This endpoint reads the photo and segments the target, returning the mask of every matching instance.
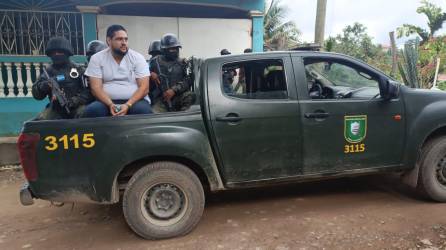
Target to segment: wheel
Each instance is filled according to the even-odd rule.
[[[160,239],[173,237],[187,234],[197,225],[203,213],[205,201],[204,191],[199,179],[193,172],[184,165],[172,162],[156,162],[148,165],[139,170],[132,176],[124,193],[123,200],[123,212],[126,220],[131,229],[143,238],[150,239]]]
[[[420,166],[418,184],[418,188],[424,195],[433,200],[440,202],[446,202],[446,137],[441,137],[431,140],[423,149],[422,154],[420,160]]]

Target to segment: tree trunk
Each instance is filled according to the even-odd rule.
[[[316,23],[315,24],[315,43],[317,43],[322,46],[323,46],[324,40],[325,24],[326,14],[326,10],[327,0],[318,0],[317,3]]]

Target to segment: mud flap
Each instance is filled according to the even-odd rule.
[[[23,206],[29,206],[34,204],[34,202],[32,194],[29,188],[29,184],[26,182],[22,187],[20,190],[20,201]]]
[[[416,164],[414,168],[411,170],[403,174],[402,178],[402,182],[414,188],[416,188],[418,183],[419,171],[420,167],[419,164]]]

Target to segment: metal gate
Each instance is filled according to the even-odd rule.
[[[71,43],[73,47],[75,55],[84,55],[84,45],[82,17],[81,13],[71,12],[28,11],[0,10],[0,25],[1,29],[0,52],[1,55],[44,55],[46,44],[51,37],[58,36],[62,36],[68,39]]]

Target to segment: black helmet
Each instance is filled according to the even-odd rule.
[[[88,43],[86,52],[86,56],[89,58],[98,52],[99,52],[107,48],[108,46],[103,42],[99,40],[93,40]]]
[[[156,53],[160,54],[161,52],[161,44],[160,40],[155,40],[151,42],[149,46],[148,53],[148,54],[153,56],[154,53]]]
[[[172,34],[168,33],[170,34],[165,34],[161,39],[160,44],[161,42],[161,49],[166,49],[178,47],[180,48],[182,47],[176,35]]]
[[[229,55],[232,53],[230,52],[226,49],[222,49],[220,52],[221,55]]]
[[[53,37],[55,38],[51,38],[47,44],[45,52],[47,56],[49,56],[51,52],[57,50],[62,51],[68,55],[68,56],[72,56],[73,54],[73,50],[71,45],[69,41],[66,39],[62,37]]]

